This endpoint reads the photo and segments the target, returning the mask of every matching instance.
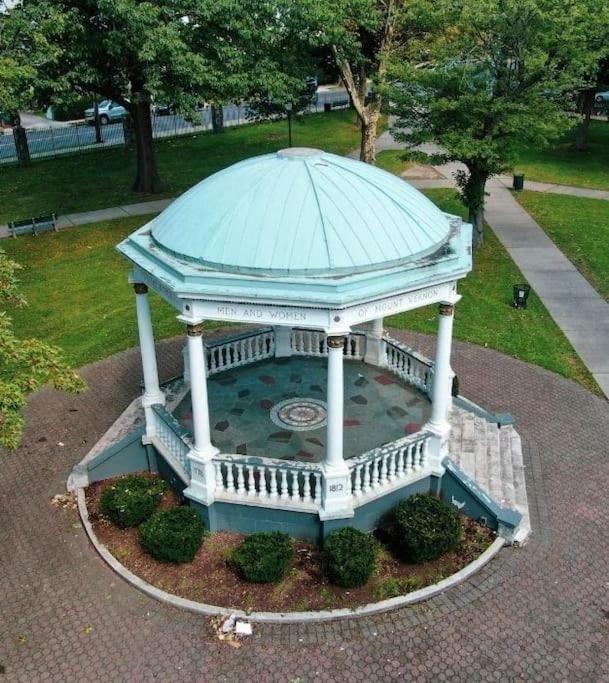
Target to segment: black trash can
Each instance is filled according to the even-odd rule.
[[[332,103],[330,102],[325,102],[324,105],[324,112],[330,112],[332,109]]]
[[[514,174],[513,177],[513,189],[516,191],[522,191],[524,188],[524,178],[525,178],[524,174]]]

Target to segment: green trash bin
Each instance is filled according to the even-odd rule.
[[[513,177],[513,189],[516,191],[522,191],[524,188],[524,178],[525,178],[524,174],[514,174]]]

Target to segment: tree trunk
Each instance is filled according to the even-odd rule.
[[[224,124],[223,107],[222,105],[212,104],[211,107],[211,115],[212,129],[214,134],[218,134],[224,131]]]
[[[18,163],[22,167],[30,165],[30,155],[27,134],[21,123],[20,115],[16,114],[13,118],[13,135]]]
[[[367,107],[367,115],[364,119],[360,119],[361,123],[361,137],[360,160],[373,165],[376,163],[376,150],[377,128],[380,116],[380,112],[375,109],[370,110],[371,108]]]
[[[588,150],[588,132],[591,120],[592,111],[594,106],[595,98],[595,89],[588,89],[581,94],[580,103],[580,113],[583,114],[583,118],[578,127],[574,144],[574,150],[582,152]]]
[[[94,105],[94,122],[95,132],[96,144],[100,144],[104,142],[103,141],[101,130],[101,125],[99,115],[99,104],[96,98]]]
[[[130,108],[134,124],[137,159],[137,174],[133,187],[134,191],[142,193],[158,193],[163,191],[164,187],[158,172],[154,153],[151,116],[150,97],[145,93],[136,93]]]
[[[487,171],[477,167],[469,167],[467,174],[463,173],[457,174],[457,183],[461,189],[462,197],[464,203],[468,209],[469,221],[473,225],[472,244],[474,249],[480,248],[484,241],[484,223],[485,191],[486,183],[489,177]]]

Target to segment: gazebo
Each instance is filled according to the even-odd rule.
[[[144,378],[145,444],[155,450],[160,469],[201,513],[211,530],[226,529],[246,532],[281,529],[295,536],[318,538],[340,525],[371,529],[388,509],[415,491],[438,491],[448,447],[452,373],[450,362],[454,307],[459,299],[456,282],[471,270],[471,226],[442,211],[405,181],[370,165],[314,149],[292,148],[242,161],[198,183],[117,247],[131,261]],[[171,386],[171,401],[159,381],[148,295],[151,288],[173,306],[186,327],[183,380]],[[385,334],[383,317],[438,304],[438,331],[434,363]],[[251,326],[223,339],[206,339],[206,320]]]

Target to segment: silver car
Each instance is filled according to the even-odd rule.
[[[127,110],[121,105],[111,100],[104,100],[98,104],[99,120],[101,125],[106,125],[112,122],[120,121],[127,116]],[[94,106],[85,110],[85,118],[86,122],[92,125],[95,121],[95,111]]]

